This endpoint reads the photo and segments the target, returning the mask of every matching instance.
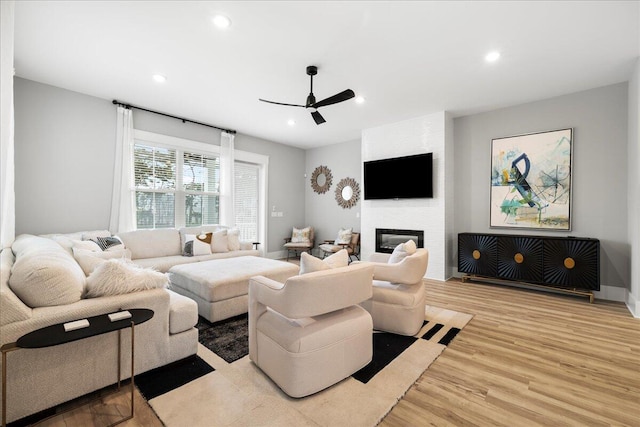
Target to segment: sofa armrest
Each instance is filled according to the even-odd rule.
[[[13,342],[26,333],[48,326],[117,311],[121,309],[138,308],[148,308],[154,310],[154,318],[166,318],[166,327],[168,332],[169,300],[169,293],[163,289],[144,290],[127,294],[83,299],[75,303],[57,306],[41,307],[32,309],[32,318],[23,321],[15,322],[3,326],[0,338],[0,344]]]

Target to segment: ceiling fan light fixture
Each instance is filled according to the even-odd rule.
[[[288,125],[292,127],[295,126],[296,122],[292,119],[289,119],[287,122]]]
[[[358,96],[355,98],[355,102],[358,104],[362,104],[365,103],[366,99],[362,96]]]
[[[152,77],[154,81],[158,83],[162,83],[166,82],[167,79],[166,76],[159,74],[154,74]]]

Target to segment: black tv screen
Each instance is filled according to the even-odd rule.
[[[364,162],[364,200],[381,199],[422,198],[433,198],[433,174],[432,170],[433,158],[433,153],[425,153],[416,155],[393,158]]]

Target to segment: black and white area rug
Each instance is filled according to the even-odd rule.
[[[414,338],[379,332],[374,332],[374,355],[371,363],[350,377],[314,395],[299,399],[290,398],[248,359],[247,316],[243,315],[212,324],[201,318],[197,326],[200,331],[198,356],[184,366],[167,367],[167,371],[149,372],[149,378],[136,379],[139,388],[160,419],[167,427],[196,426],[332,426],[339,425],[376,426],[471,319],[473,315],[427,306],[425,312],[425,324]],[[172,378],[170,386],[162,386],[164,378]]]

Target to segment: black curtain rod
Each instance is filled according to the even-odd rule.
[[[114,105],[118,105],[128,109],[136,109],[172,118],[180,120],[184,123],[184,122],[188,122],[200,125],[217,129],[232,134],[236,134],[236,131],[228,129],[222,128],[212,125],[184,118],[168,114],[152,110],[147,109],[129,104],[124,103],[117,100],[113,100],[112,102]]]

